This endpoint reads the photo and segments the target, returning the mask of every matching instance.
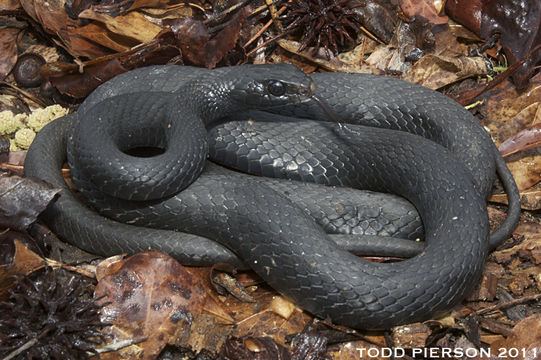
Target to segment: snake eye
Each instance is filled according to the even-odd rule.
[[[274,96],[281,96],[285,94],[286,92],[286,85],[280,81],[273,80],[268,83],[267,88],[270,94]]]

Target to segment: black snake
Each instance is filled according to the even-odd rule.
[[[517,223],[520,211],[517,188],[504,162],[482,127],[460,106],[439,93],[403,81],[368,75],[331,73],[315,74],[310,78],[291,65],[249,65],[211,70],[159,65],[127,72],[104,84],[86,99],[76,114],[56,120],[39,133],[26,157],[25,172],[65,188],[57,202],[49,207],[43,217],[60,236],[85,250],[105,255],[155,248],[166,251],[188,264],[205,264],[230,258],[230,252],[207,239],[213,239],[232,251],[274,288],[311,313],[356,328],[382,328],[427,319],[461,300],[479,278],[488,250],[507,238]],[[274,184],[204,162],[208,151],[211,158],[225,165],[263,175],[393,193],[408,199],[418,210],[423,222],[426,244],[420,255],[397,263],[382,264],[365,261],[338,247],[314,220],[324,203],[341,208],[327,199],[323,185],[309,186],[282,180]],[[485,204],[497,170],[510,198],[510,210],[505,222],[490,238]],[[108,220],[83,205],[67,189],[59,170],[66,157],[66,146],[74,184],[102,214],[125,223]],[[342,128],[328,122],[328,115],[311,101],[314,79],[318,94],[347,126]],[[318,197],[309,212],[291,201],[303,190]],[[352,232],[364,221],[351,218],[336,225],[330,219],[318,221],[331,229],[346,226]],[[127,155],[128,150],[146,145],[164,150],[151,157]],[[392,228],[405,228],[402,238],[419,236],[409,225],[398,225],[387,219]],[[356,199],[352,189],[342,189],[342,199]],[[215,124],[218,120],[235,115],[242,120]],[[168,175],[184,172],[184,180]],[[264,108],[280,115],[256,111]],[[395,198],[384,198],[387,202],[394,204]]]

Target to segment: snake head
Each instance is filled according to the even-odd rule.
[[[242,110],[263,109],[272,107],[298,103],[306,101],[315,93],[316,86],[311,78],[296,67],[290,64],[274,64],[270,65],[247,65],[218,69],[223,71],[215,79],[215,88],[220,89],[219,93],[223,94],[227,101],[231,103],[237,111]]]
[[[232,91],[231,96],[235,101],[242,101],[248,108],[265,108],[290,104],[294,104],[306,101],[315,93],[316,86],[312,79],[296,67],[290,64],[274,64],[272,65],[246,65],[239,68],[242,69],[242,76],[237,79],[234,90]]]
[[[300,103],[309,100],[315,92],[316,86],[313,80],[307,75],[291,64],[273,64],[271,65],[246,65],[214,69],[184,86],[180,94],[186,94],[187,98],[178,100],[184,104],[194,104],[194,110],[198,113],[205,123],[229,115],[248,110],[255,110]]]

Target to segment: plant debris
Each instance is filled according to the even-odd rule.
[[[50,185],[41,180],[25,178],[21,178],[16,175],[11,177],[0,177],[0,228],[7,228],[24,231],[32,223],[36,221],[37,217],[48,205],[60,190],[58,189],[52,189]]]
[[[51,267],[27,276],[18,276],[13,289],[9,291],[10,295],[8,300],[0,302],[0,354],[3,358],[22,359],[34,358],[79,359],[89,358],[95,351],[95,347],[105,340],[105,335],[99,331],[106,325],[100,321],[98,313],[100,308],[93,300],[92,293],[94,286],[91,281],[81,277],[73,276],[67,279],[61,279]]]

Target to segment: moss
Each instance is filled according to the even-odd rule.
[[[14,139],[9,139],[10,143],[10,147],[9,151],[11,152],[23,150],[17,146]]]
[[[22,149],[28,149],[30,146],[36,135],[36,134],[33,130],[26,128],[17,131],[14,136],[15,144]]]
[[[0,135],[11,134],[24,127],[24,119],[27,117],[23,114],[14,115],[11,111],[4,111],[0,113]]]
[[[43,109],[39,109],[31,113],[26,120],[27,126],[36,132],[39,132],[45,125],[55,119],[65,115],[68,113],[68,109],[63,108],[59,105],[53,105],[47,107]]]

